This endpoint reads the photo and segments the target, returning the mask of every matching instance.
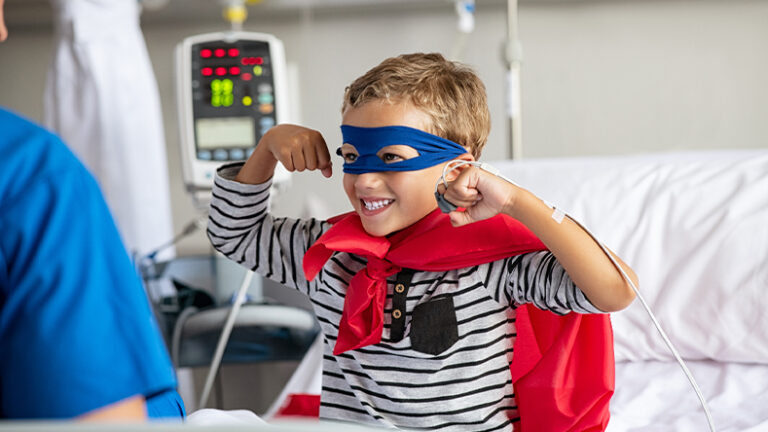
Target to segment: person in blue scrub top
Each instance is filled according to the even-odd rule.
[[[177,392],[175,375],[141,282],[129,258],[98,186],[93,177],[58,138],[35,124],[0,107],[0,419],[76,418],[86,420],[138,419],[163,417],[181,419],[185,414],[183,404]],[[7,36],[0,0],[0,42]]]

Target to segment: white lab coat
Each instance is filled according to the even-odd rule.
[[[52,0],[55,30],[53,58],[49,70],[45,95],[45,124],[60,135],[97,178],[129,251],[143,254],[170,240],[173,235],[164,132],[158,90],[139,23],[139,6],[136,0]]]

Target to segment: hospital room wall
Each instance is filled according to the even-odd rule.
[[[701,149],[768,147],[768,81],[764,78],[768,65],[768,2],[752,1],[677,0],[673,1],[521,1],[520,30],[524,52],[522,87],[524,157],[554,157],[588,155],[611,155]],[[294,120],[323,132],[332,150],[339,144],[340,103],[345,85],[387,56],[416,51],[438,51],[449,54],[455,40],[456,18],[450,2],[443,7],[381,7],[375,11],[322,9],[264,14],[260,18],[258,7],[253,8],[244,29],[272,33],[284,40],[288,62],[296,72],[290,85],[298,105]],[[173,81],[172,51],[175,43],[187,35],[223,29],[224,25],[217,15],[194,22],[156,22],[146,17],[144,31],[160,88],[166,127],[175,227],[181,227],[195,213],[181,183]],[[467,39],[462,60],[475,67],[487,86],[494,126],[483,158],[490,160],[506,158],[505,79],[501,52],[505,29],[505,8],[501,2],[485,3],[481,0],[477,4],[477,28]],[[46,30],[24,30],[12,35],[12,42],[0,47],[0,103],[38,119],[42,118],[42,81],[51,45]],[[288,190],[274,201],[276,214],[328,216],[350,208],[341,189],[340,161],[336,160],[335,175],[330,181],[315,173],[295,174]],[[200,235],[179,245],[180,254],[208,251],[207,241]]]

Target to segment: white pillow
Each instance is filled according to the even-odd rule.
[[[493,163],[504,175],[575,217],[634,269],[639,276],[641,293],[684,358],[726,361],[768,363],[768,240],[768,151],[722,151],[596,158],[531,159],[520,162],[502,161]],[[617,361],[654,359],[667,361],[672,357],[637,299],[628,309],[612,315]]]

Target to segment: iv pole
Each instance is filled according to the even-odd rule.
[[[507,36],[504,53],[504,60],[507,67],[507,94],[506,105],[508,129],[509,157],[514,160],[522,159],[521,109],[520,86],[520,72],[522,61],[522,48],[518,36],[518,0],[507,0]]]

